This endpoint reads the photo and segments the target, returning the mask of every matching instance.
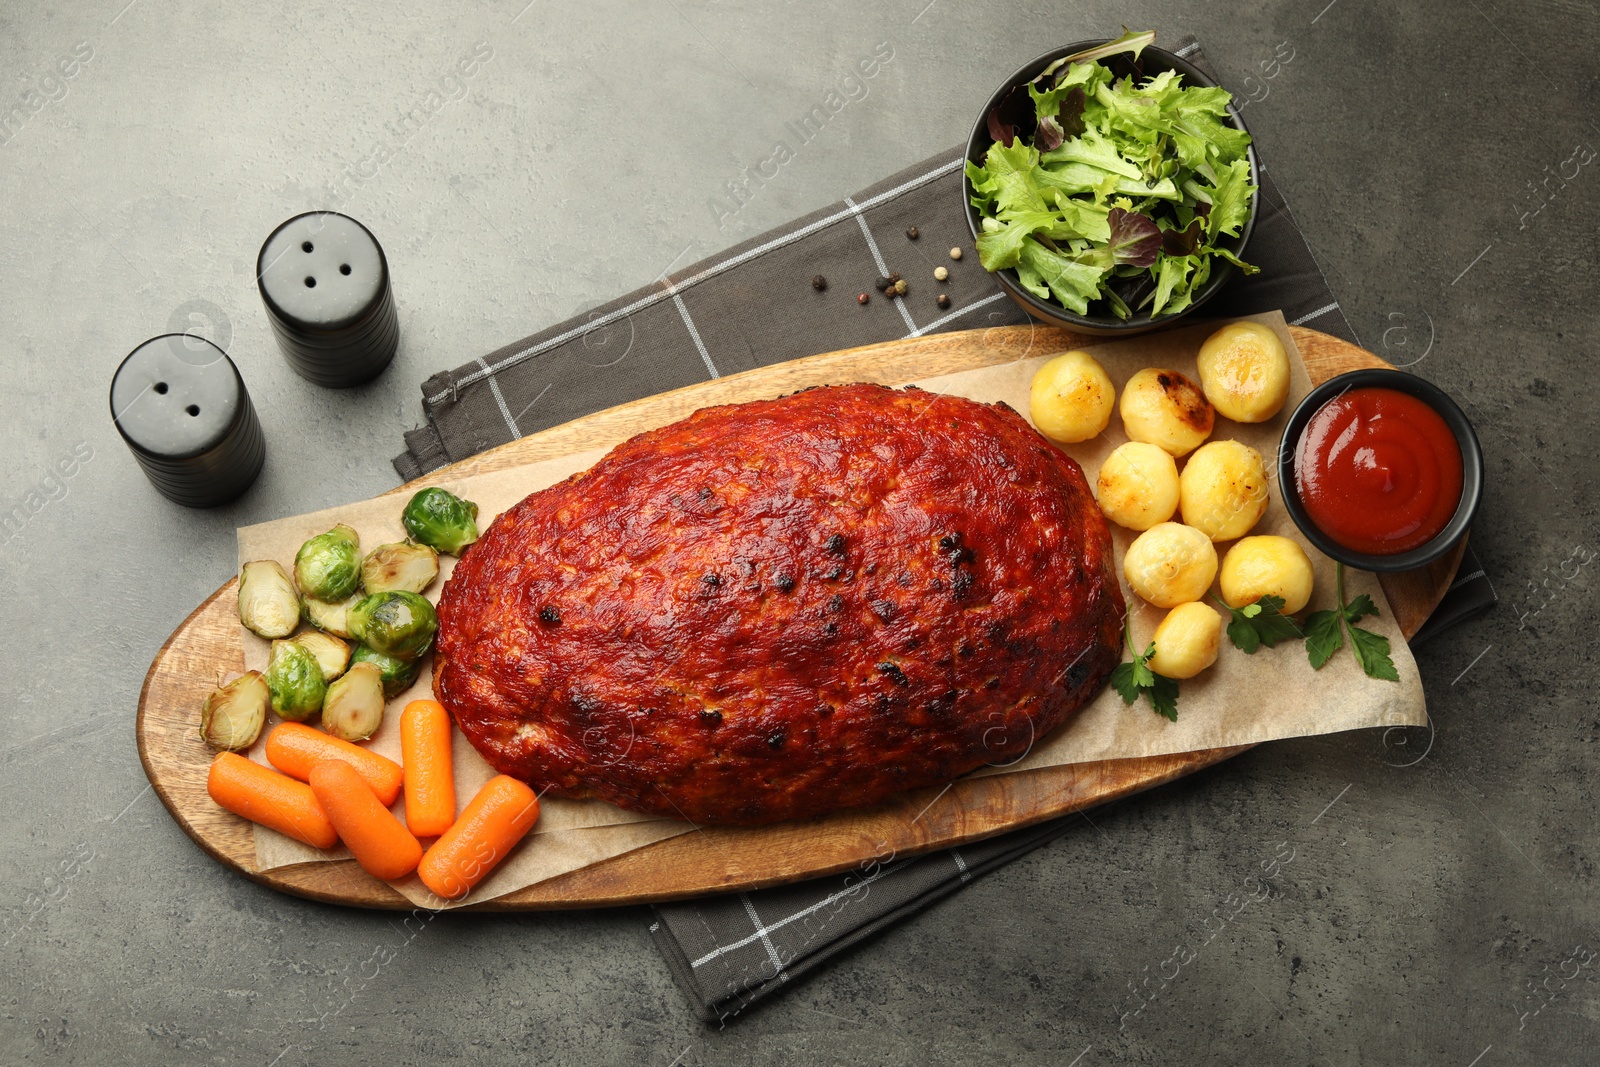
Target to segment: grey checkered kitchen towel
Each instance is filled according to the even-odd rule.
[[[1027,319],[978,265],[975,253],[951,262],[947,249],[970,245],[961,199],[961,147],[955,147],[845,199],[566,322],[560,323],[423,383],[427,425],[406,435],[407,451],[393,461],[406,480],[508,441],[609,407],[716,376],[823,352],[932,332],[1025,323]],[[1075,820],[1070,817],[920,858],[883,857],[849,874],[778,888],[659,906],[651,931],[699,1018],[723,1022],[828,959],[987,872],[1069,831]],[[1247,253],[1262,273],[1235,281],[1206,309],[1218,318],[1281,309],[1288,321],[1357,341],[1269,173],[1262,166],[1260,212]],[[1496,596],[1470,549],[1454,588],[1412,645],[1491,607]],[[905,275],[912,288],[905,300],[885,300],[870,283],[892,271]],[[1205,68],[1197,43],[1185,37],[1175,50]],[[932,269],[950,267],[948,284],[932,282]],[[950,309],[935,306],[937,291],[951,296]],[[824,292],[810,285],[817,273],[829,280]],[[869,305],[856,306],[857,291],[872,293]],[[905,235],[912,225],[921,231],[915,242]]]

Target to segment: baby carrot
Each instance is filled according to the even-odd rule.
[[[310,789],[338,835],[363,869],[377,878],[388,880],[401,878],[415,869],[422,856],[421,846],[416,839],[378,799],[357,770],[344,760],[328,759],[314,766],[309,776]]]
[[[419,837],[436,837],[442,835],[456,819],[450,719],[444,707],[434,700],[416,700],[407,704],[400,718],[406,823],[412,833]]]
[[[232,752],[222,752],[212,762],[208,776],[208,793],[215,802],[228,811],[319,849],[330,849],[338,842],[336,831],[308,786]]]
[[[532,828],[539,816],[538,798],[526,784],[503,774],[489,780],[467,805],[456,822],[426,852],[416,872],[434,894],[449,899],[463,897],[498,864]]]
[[[384,756],[297,722],[284,722],[275,728],[268,737],[265,749],[266,757],[272,765],[292,778],[307,781],[313,767],[324,759],[339,759],[349,763],[366,781],[380,802],[387,806],[392,805],[399,794],[403,777],[401,767]]]

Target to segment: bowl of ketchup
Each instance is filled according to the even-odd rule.
[[[1466,533],[1481,497],[1483,475],[1482,452],[1469,420],[1447,394],[1422,378],[1396,370],[1373,368],[1341,374],[1312,390],[1289,417],[1279,449],[1279,478],[1286,509],[1310,542],[1330,558],[1367,571],[1400,571],[1418,568],[1444,555]]]

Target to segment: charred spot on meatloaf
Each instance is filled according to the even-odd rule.
[[[467,737],[494,767],[559,796],[600,798],[632,810],[708,823],[763,823],[874,803],[897,791],[942,783],[987,763],[1013,761],[1096,693],[1119,661],[1122,603],[1106,526],[1077,464],[1044,440],[1011,408],[919,391],[857,385],[809,389],[784,398],[707,409],[621,444],[587,472],[529,496],[497,518],[460,562],[442,592],[434,687]]]

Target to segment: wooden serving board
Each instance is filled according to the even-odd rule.
[[[959,780],[948,787],[911,792],[877,808],[839,812],[819,819],[755,828],[707,826],[475,906],[482,910],[560,909],[644,903],[775,885],[968,842],[1101,804],[1178,778],[1245,751],[1245,746],[1145,758],[1106,761]],[[148,778],[179,825],[211,856],[266,886],[311,899],[360,907],[410,909],[410,901],[348,860],[258,870],[251,824],[219,808],[205,792],[206,775],[213,754],[198,737],[199,708],[222,672],[244,670],[234,579],[212,594],[174,632],[155,658],[142,688],[137,725],[138,749]],[[819,355],[710,381],[609,409],[493,449],[385,495],[407,493],[424,484],[614,445],[642,430],[683,417],[704,406],[782,395],[804,387],[867,381],[893,385],[1102,342],[1061,329],[1033,325],[937,334]],[[1447,591],[1466,545],[1426,569],[1380,577],[1402,633],[1413,636]],[[1314,330],[1290,327],[1314,384],[1351,369],[1386,365],[1363,349]]]

